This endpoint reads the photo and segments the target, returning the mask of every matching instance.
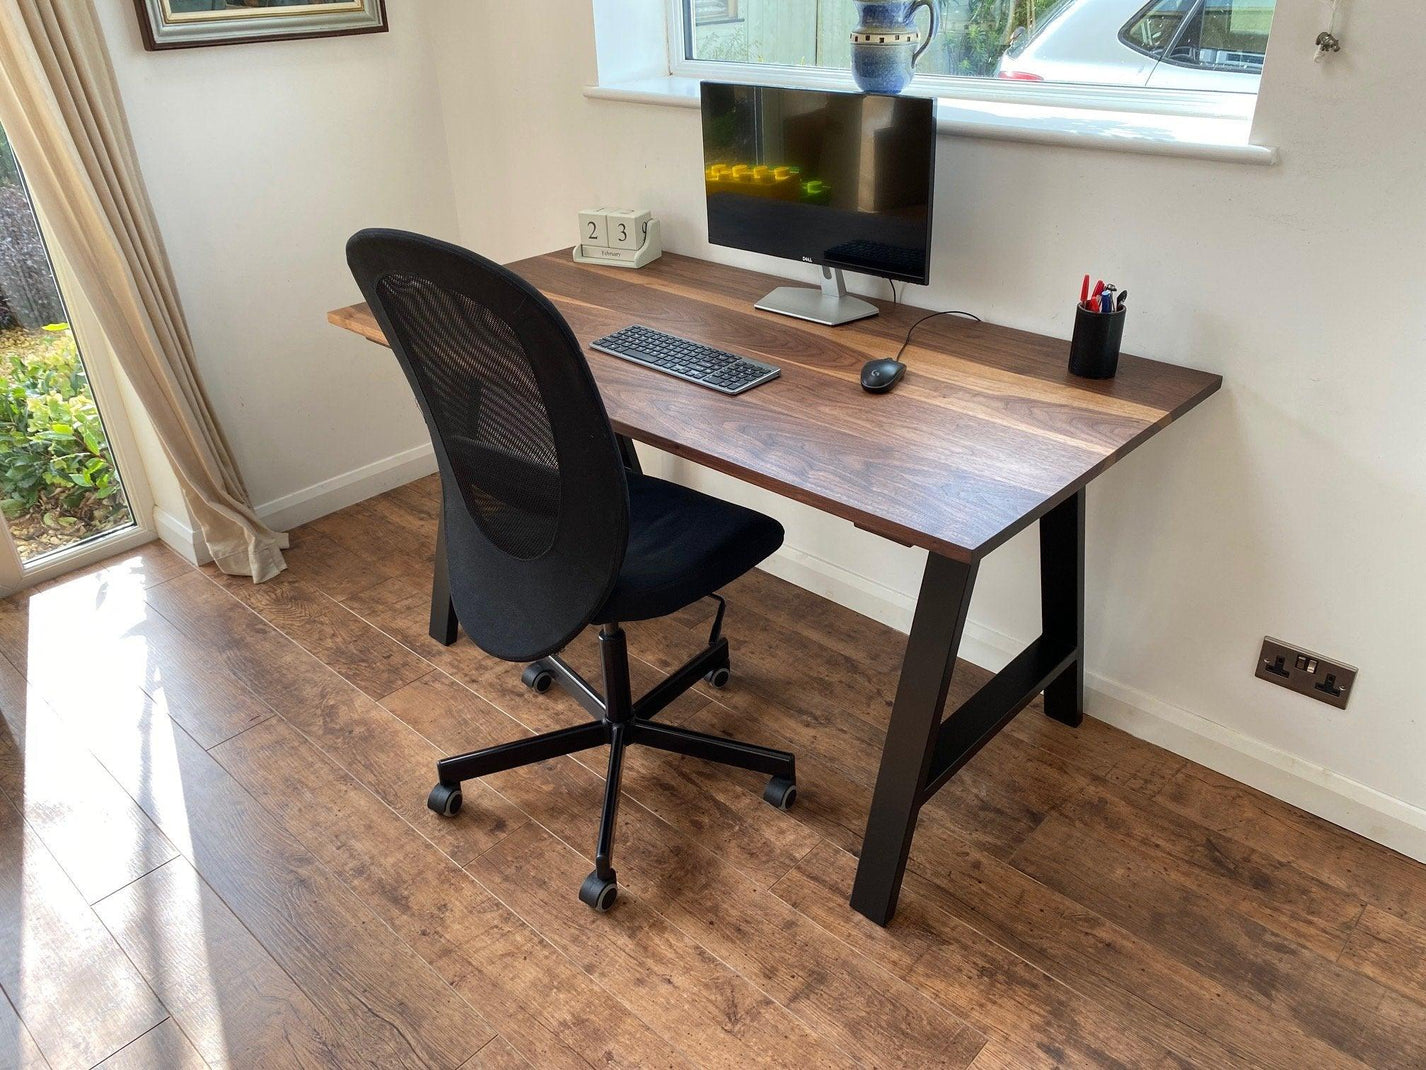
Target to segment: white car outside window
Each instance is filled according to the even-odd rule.
[[[1156,66],[1148,84],[1152,88],[1184,89],[1255,93],[1258,87],[1276,0],[1200,0],[1186,21],[1182,31]]]
[[[1256,92],[1276,0],[1102,0],[1065,0],[1045,14],[1033,34],[1018,30],[996,73],[1006,79],[1247,93]]]

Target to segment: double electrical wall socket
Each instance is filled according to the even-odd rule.
[[[1346,708],[1358,670],[1354,667],[1265,636],[1255,673],[1258,678],[1277,684],[1339,708]]]

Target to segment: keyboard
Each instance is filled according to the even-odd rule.
[[[590,345],[594,349],[730,395],[737,395],[780,376],[779,367],[743,357],[641,325],[632,325],[596,340]]]

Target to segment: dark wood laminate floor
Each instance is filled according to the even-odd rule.
[[[582,720],[572,700],[527,693],[516,668],[490,660],[465,641],[444,649],[424,635],[436,485],[428,478],[295,531],[288,572],[262,587],[191,568],[156,544],[0,604],[0,1067],[402,1066],[957,1066],[1299,1067],[1426,1066],[1426,868],[1091,719],[1075,732],[1028,709],[925,808],[897,920],[882,931],[845,905],[904,637],[760,572],[730,587],[731,686],[687,695],[664,715],[677,722],[797,751],[802,793],[791,814],[764,805],[759,778],[640,748],[629,754],[617,852],[622,897],[611,915],[594,916],[574,897],[594,840],[603,752],[565,758],[468,785],[461,817],[445,822],[423,808],[436,757]],[[629,630],[642,688],[697,649],[710,610],[700,607]],[[596,650],[586,635],[569,658],[593,674]],[[954,686],[964,695],[987,675],[965,665]]]

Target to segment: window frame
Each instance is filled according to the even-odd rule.
[[[1105,86],[927,74],[919,74],[905,93],[978,103],[982,102],[1193,117],[1252,119],[1259,94],[1124,86]],[[666,0],[669,75],[699,81],[729,82],[815,89],[856,89],[849,71],[830,68],[689,59],[693,44],[693,20],[687,17],[693,0]]]
[[[118,380],[120,374],[107,338],[97,329],[91,304],[74,277],[64,253],[51,238],[44,211],[34,197],[20,167],[22,183],[72,331],[104,432],[130,511],[133,524],[94,535],[24,562],[6,524],[0,522],[0,599],[154,540],[158,534],[154,515],[155,503],[142,457],[135,440],[130,413]]]
[[[77,352],[130,513],[131,523],[52,550],[25,562],[4,518],[0,518],[0,598],[5,598],[27,588],[156,539],[155,503],[143,459],[135,441],[129,410],[120,388],[118,367],[107,338],[97,327],[91,303],[73,275],[63,249],[54,241],[43,207],[35,197],[24,168],[11,144],[19,186],[32,216],[42,252],[47,260],[65,322],[69,323]]]

